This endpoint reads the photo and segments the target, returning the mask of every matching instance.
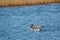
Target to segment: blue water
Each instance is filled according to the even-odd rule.
[[[46,5],[42,5],[30,6],[23,6],[9,7],[0,7],[0,40],[60,40],[60,4],[44,4]],[[30,29],[31,24],[40,25],[42,25],[43,26],[41,31],[39,32],[32,32]]]

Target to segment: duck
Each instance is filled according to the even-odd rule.
[[[40,24],[40,26],[38,25],[31,24],[31,30],[34,31],[41,31],[42,27]]]

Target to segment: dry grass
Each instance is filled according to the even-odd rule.
[[[12,6],[25,5],[33,5],[38,4],[42,4],[55,3],[60,3],[60,0],[0,0],[0,6]]]

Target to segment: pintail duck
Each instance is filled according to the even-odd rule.
[[[33,24],[31,26],[31,30],[34,31],[41,31],[42,26],[38,26],[37,24],[37,26]]]

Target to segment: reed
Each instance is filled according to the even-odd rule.
[[[0,7],[3,6],[15,6],[28,5],[32,5],[39,4],[43,4],[56,3],[60,3],[60,0],[0,0]]]

